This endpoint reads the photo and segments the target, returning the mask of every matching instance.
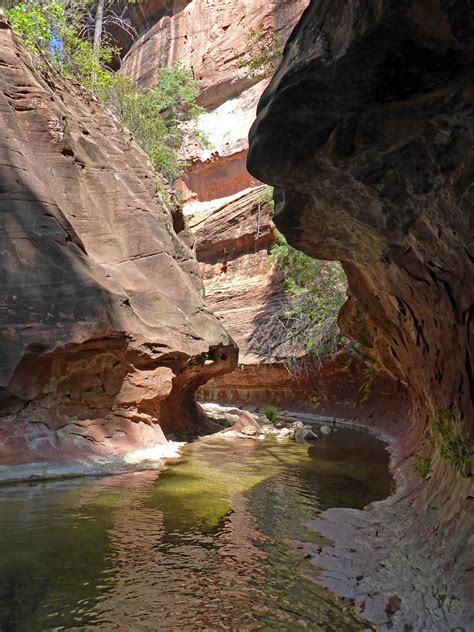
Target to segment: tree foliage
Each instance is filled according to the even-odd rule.
[[[22,36],[24,44],[33,52],[41,55],[58,70],[63,74],[76,80],[88,90],[94,93],[101,90],[111,81],[113,76],[109,67],[116,50],[108,37],[103,37],[101,47],[94,51],[93,44],[80,34],[84,26],[83,17],[83,5],[77,0],[73,0],[69,2],[57,0],[25,0],[14,5],[7,13],[13,28]]]
[[[96,30],[90,26],[94,10],[104,4],[106,11],[101,14],[102,26],[115,15],[112,9],[110,0],[104,3],[93,0],[25,0],[16,4],[7,13],[13,27],[23,38],[24,44],[34,53],[51,64],[64,75],[74,79],[100,99],[134,135],[137,141],[149,155],[157,170],[172,182],[183,173],[186,164],[180,157],[180,151],[185,140],[190,137],[203,144],[206,140],[196,127],[196,119],[204,110],[196,103],[199,92],[199,82],[193,78],[191,71],[180,65],[159,70],[155,87],[144,90],[137,89],[130,78],[119,72],[113,72],[110,67],[113,57],[118,53],[106,32],[100,31],[100,45],[97,45]]]
[[[323,357],[335,353],[340,347],[342,339],[337,323],[339,311],[346,299],[347,280],[339,262],[315,260],[290,246],[283,235],[276,231],[276,244],[272,250],[272,255],[275,259],[278,267],[284,274],[284,301],[267,313],[255,334],[255,349],[270,361],[284,361],[290,369],[296,372],[303,370],[307,363],[311,364]]]
[[[239,67],[243,67],[248,68],[250,75],[259,79],[267,78],[273,75],[277,68],[281,60],[283,52],[283,48],[274,30],[261,25],[249,32],[247,43],[248,43],[247,50],[242,60],[238,63]]]
[[[199,82],[193,78],[191,71],[178,64],[172,67],[161,69],[158,73],[156,87],[145,90],[136,90],[130,78],[119,73],[114,76],[114,80],[107,84],[101,92],[101,99],[106,103],[122,124],[133,133],[137,141],[148,154],[157,169],[171,182],[184,173],[186,163],[180,156],[181,147],[187,138],[191,137],[204,143],[204,139],[196,126],[197,117],[204,111],[196,102],[199,91]]]

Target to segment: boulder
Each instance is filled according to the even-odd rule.
[[[241,434],[246,435],[244,436],[254,437],[257,435],[258,431],[255,427],[251,425],[246,425],[248,426],[244,426],[241,430]]]
[[[295,434],[295,437],[296,441],[301,442],[314,441],[318,439],[318,436],[311,430],[309,430],[304,428],[302,429],[298,429]]]
[[[230,429],[230,430],[243,433],[244,429],[247,429],[247,432],[243,434],[249,434],[249,429],[252,428],[255,430],[255,434],[262,432],[262,427],[252,414],[248,411],[244,411],[237,421]]]

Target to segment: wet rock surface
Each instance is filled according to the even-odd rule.
[[[97,102],[76,85],[47,70],[42,77],[35,69],[5,21],[0,32],[0,117],[2,125],[0,192],[0,249],[3,254],[0,263],[1,292],[0,301],[0,463],[12,464],[41,459],[71,459],[87,453],[121,453],[166,442],[166,432],[188,431],[199,424],[194,399],[195,389],[213,375],[233,369],[238,349],[205,304],[196,262],[185,231],[178,235],[172,227],[175,219],[163,203],[164,185],[157,178],[147,157]]]
[[[292,245],[315,257],[341,260],[349,281],[349,298],[340,315],[340,327],[391,375],[409,386],[411,430],[400,437],[395,466],[400,476],[400,493],[371,512],[349,515],[338,509],[326,519],[337,543],[321,562],[329,569],[325,577],[343,591],[348,579],[342,567],[365,555],[346,550],[359,529],[376,565],[387,557],[392,573],[369,571],[371,590],[378,588],[383,597],[369,616],[390,629],[469,629],[474,625],[468,603],[473,590],[470,538],[473,524],[472,481],[467,463],[474,432],[472,359],[473,229],[473,28],[471,4],[463,2],[322,2],[311,3],[287,44],[284,60],[260,101],[257,119],[252,129],[248,166],[254,176],[277,187],[275,221]],[[427,450],[427,433],[441,420],[458,438],[463,466],[434,452],[428,481],[417,477],[412,468],[418,449]],[[392,596],[402,599],[398,611],[386,606]],[[369,532],[376,523],[379,541],[370,539]],[[347,533],[339,531],[350,520]],[[389,580],[390,591],[380,589]]]

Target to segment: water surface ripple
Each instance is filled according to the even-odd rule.
[[[289,442],[244,440],[235,442],[212,436],[185,447],[183,458],[159,475],[152,471],[95,479],[14,485],[0,489],[0,631],[75,630],[136,630],[185,631],[250,630],[306,630],[342,632],[365,629],[347,605],[317,584],[314,566],[298,552],[297,542],[316,542],[318,536],[304,525],[330,506],[361,508],[370,502],[386,497],[390,490],[387,455],[382,443],[362,430],[339,429],[310,446]]]

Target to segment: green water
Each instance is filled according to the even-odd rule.
[[[226,630],[316,630],[340,632],[364,629],[347,604],[316,584],[316,567],[298,551],[299,542],[316,542],[318,536],[304,525],[329,506],[361,508],[371,501],[386,497],[390,489],[387,454],[382,443],[361,430],[341,429],[327,436],[322,435],[314,446],[288,442],[244,440],[234,441],[213,437],[186,446],[183,458],[160,474],[150,471],[98,479],[15,485],[0,489],[0,631],[87,630],[148,630],[203,631]]]

